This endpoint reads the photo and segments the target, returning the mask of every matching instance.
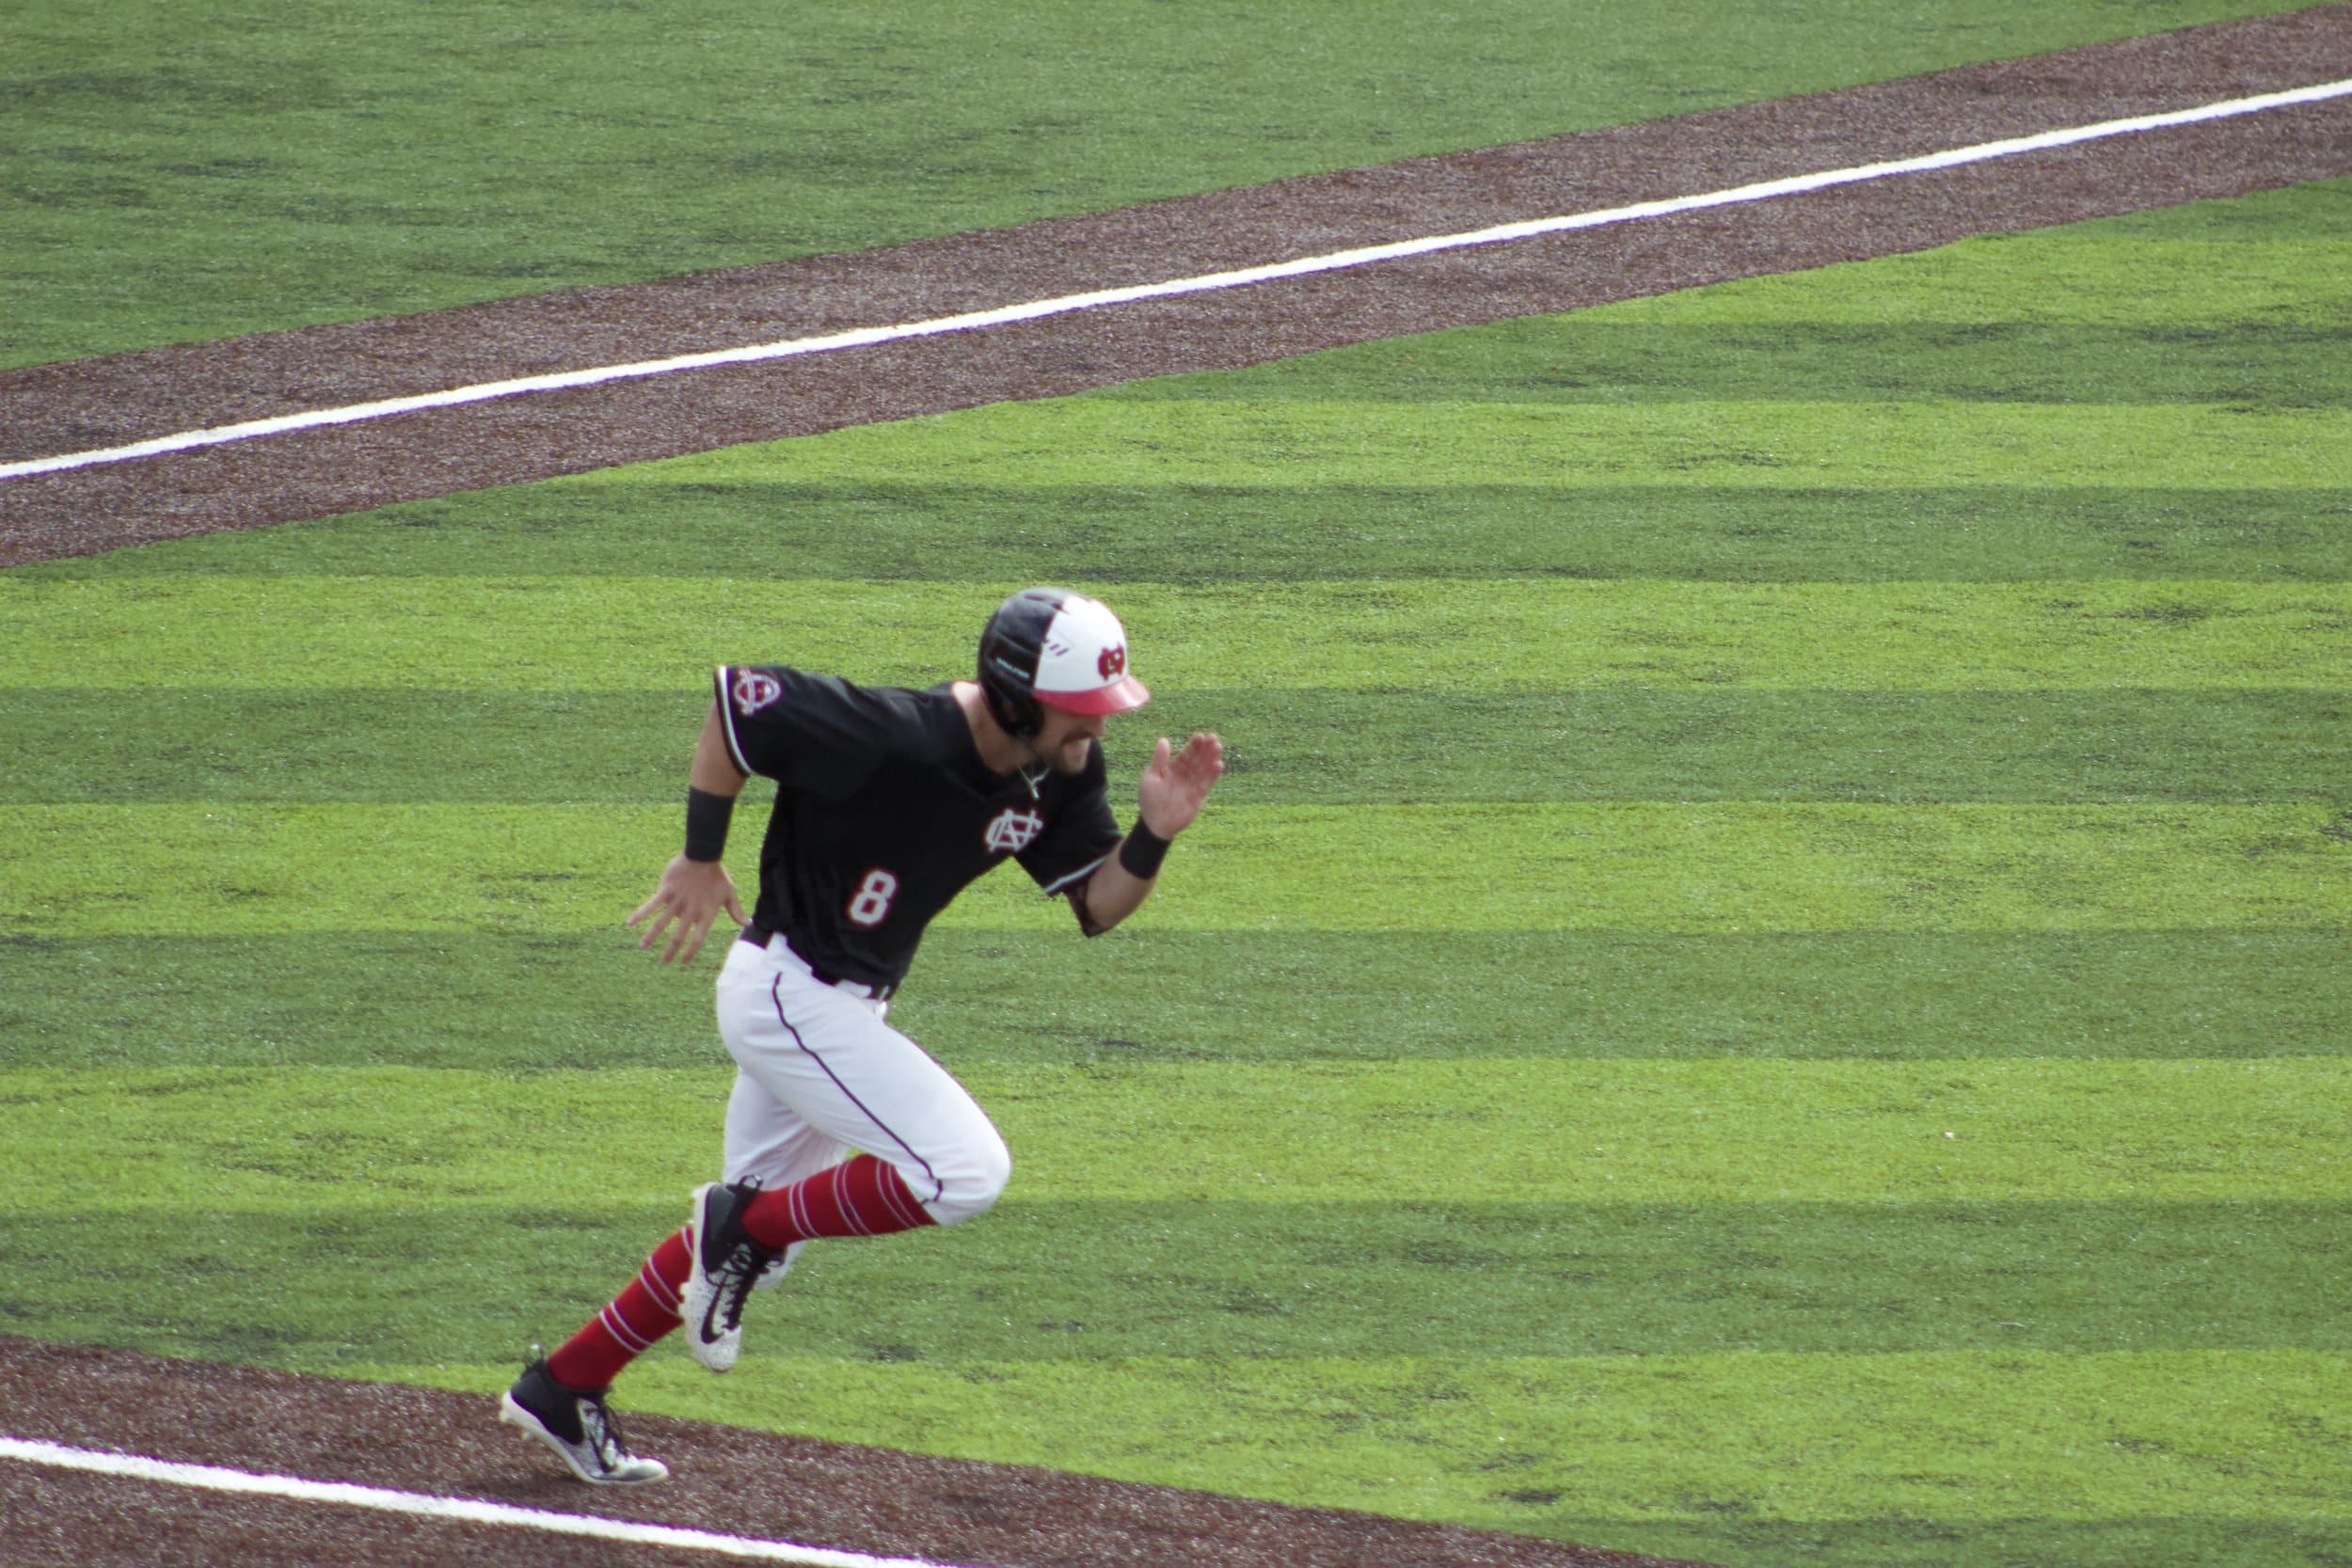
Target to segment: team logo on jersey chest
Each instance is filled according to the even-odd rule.
[[[731,690],[732,700],[739,714],[747,717],[776,701],[782,694],[781,683],[772,675],[753,670],[740,670],[736,673]]]
[[[986,846],[993,852],[1001,854],[1017,853],[1027,847],[1043,829],[1046,821],[1041,814],[1017,807],[1008,807],[988,824],[984,835]]]

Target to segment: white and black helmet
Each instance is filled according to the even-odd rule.
[[[1085,715],[1109,714],[1139,707],[1149,699],[1148,689],[1127,673],[1126,634],[1118,618],[1101,602],[1067,590],[1042,587],[1024,590],[1008,597],[990,619],[979,644],[977,679],[993,718],[1008,733],[1025,737],[1038,733],[1047,706]]]

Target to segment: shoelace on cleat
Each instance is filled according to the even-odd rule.
[[[731,1333],[739,1329],[750,1290],[768,1265],[768,1256],[753,1243],[744,1241],[732,1248],[719,1268],[716,1294],[725,1330]]]
[[[628,1449],[615,1420],[600,1398],[581,1397],[577,1403],[584,1440],[594,1450],[602,1468],[608,1472],[617,1470],[628,1454]]]

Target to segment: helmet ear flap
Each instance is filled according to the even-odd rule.
[[[1017,738],[1030,738],[1042,728],[1043,711],[1035,695],[1036,673],[1047,627],[1065,596],[1059,591],[1032,589],[1010,595],[992,617],[979,642],[977,679],[994,722]]]
[[[998,662],[984,655],[980,664],[978,683],[992,717],[998,725],[1016,738],[1025,739],[1035,736],[1042,726],[1042,706],[1022,689],[1028,683],[1008,678],[992,667]]]

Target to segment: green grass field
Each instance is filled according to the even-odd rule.
[[[785,8],[722,0],[410,0],[340,6],[24,0],[10,8],[1,62],[0,366],[865,246],[1720,106],[2278,9],[2264,0],[1970,0],[1969,5],[1832,0],[1729,26],[1716,0],[1599,0],[1572,7],[1507,0],[1435,9],[1396,0],[1299,0],[1273,8],[1230,0],[1012,0],[974,9],[915,0]]]
[[[726,1069],[709,1021],[709,971],[659,971],[618,926],[675,847],[678,784],[712,662],[771,657],[888,681],[952,674],[1006,586],[1065,579],[1122,610],[1155,704],[1109,740],[1123,777],[1162,730],[1219,727],[1234,766],[1146,918],[1095,944],[1010,879],[977,887],[934,931],[895,1016],[973,1085],[1015,1150],[1006,1202],[963,1229],[821,1249],[755,1311],[739,1374],[714,1381],[665,1346],[622,1384],[625,1407],[1527,1532],[1734,1564],[2334,1564],[2352,1553],[2352,1330],[2340,1256],[2352,1222],[2352,180],[1493,326],[0,574],[0,1330],[475,1390],[501,1386],[529,1340],[560,1338],[626,1279],[714,1162]],[[1108,141],[1048,125],[1022,176],[991,71],[1047,73],[949,32],[904,54],[869,12],[813,20],[835,84],[933,82],[974,127],[881,181],[910,129],[832,110],[839,164],[739,168],[774,201],[826,190],[787,241],[719,228],[717,192],[663,188],[675,214],[561,226],[512,193],[523,275],[374,248],[356,219],[315,257],[320,290],[256,303],[199,225],[183,277],[10,275],[38,300],[16,360],[876,240],[1877,76],[2225,13],[1990,7],[1820,10],[1744,55],[1694,7],[1648,7],[1619,50],[1576,55],[1562,103],[1451,94],[1520,20],[1311,32],[1320,99],[1276,93],[1301,67],[1183,76],[1165,31],[1132,38],[1134,109]],[[291,28],[278,97],[164,30],[114,42],[213,115],[205,134],[294,148],[302,86],[414,69]],[[174,210],[239,211],[191,175],[149,207],[58,199],[54,261]],[[1165,163],[1145,156],[1153,115],[1200,112],[1209,82],[1259,106]],[[585,179],[655,111],[561,71],[606,108],[580,127]],[[152,161],[162,87],[89,143]],[[1238,9],[1197,27],[1202,62],[1263,41]],[[653,128],[714,158],[732,123],[720,108]],[[52,62],[106,35],[48,7]],[[221,190],[289,203],[299,182],[278,166]],[[384,225],[435,252],[437,217],[388,208]],[[1009,49],[1067,13],[1033,8],[991,42]],[[484,9],[519,40],[550,14]]]

